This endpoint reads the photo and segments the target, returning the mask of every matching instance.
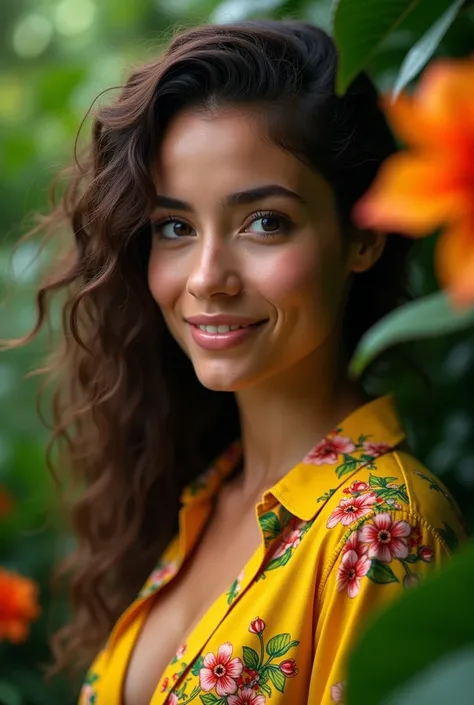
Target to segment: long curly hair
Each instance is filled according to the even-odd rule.
[[[171,336],[146,284],[151,231],[148,218],[155,196],[151,167],[169,123],[182,109],[213,109],[230,105],[258,106],[265,114],[270,138],[319,171],[334,188],[344,238],[351,227],[351,207],[370,185],[384,159],[397,148],[379,106],[377,92],[366,75],[360,74],[342,98],[335,95],[337,52],[332,39],[321,29],[299,21],[256,21],[232,25],[203,26],[178,33],[158,59],[135,70],[111,103],[96,110],[88,151],[69,169],[65,189],[38,226],[46,240],[66,245],[63,260],[55,260],[36,294],[37,320],[30,334],[9,346],[27,344],[52,317],[52,301],[59,297],[62,323],[44,371],[53,387],[51,439],[47,449],[47,462],[64,496],[76,540],[74,551],[60,567],[58,575],[67,576],[72,607],[72,620],[51,638],[54,661],[51,671],[83,669],[106,641],[115,620],[131,602],[176,530],[181,492],[240,431],[234,395],[206,390],[198,381],[191,364]],[[345,315],[343,337],[348,353],[352,352],[363,332],[402,301],[409,241],[395,234],[389,238],[383,254],[372,270],[355,276]]]

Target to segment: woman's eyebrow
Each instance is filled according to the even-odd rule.
[[[306,203],[302,196],[291,190],[277,184],[270,184],[238,192],[225,196],[222,202],[222,206],[225,207],[245,204],[249,204],[270,196],[281,196],[290,198],[306,205]],[[190,203],[162,194],[158,194],[156,198],[156,207],[175,209],[191,212],[194,210]]]

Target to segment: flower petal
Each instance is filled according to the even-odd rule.
[[[372,524],[364,524],[359,530],[359,538],[362,543],[368,543],[372,542],[377,539],[378,529]]]
[[[405,559],[408,555],[409,551],[407,543],[403,539],[392,538],[390,545],[390,551],[393,557],[401,559]]]
[[[374,542],[369,546],[368,557],[370,558],[377,559],[382,562],[386,563],[390,562],[392,557],[391,552],[388,546],[380,543]]]
[[[214,653],[212,652],[208,652],[204,657],[203,661],[204,667],[213,670],[217,664],[218,662]]]
[[[380,168],[377,179],[369,190],[355,205],[352,215],[357,225],[363,228],[374,228],[389,232],[400,232],[410,236],[419,237],[429,235],[435,229],[456,215],[461,197],[458,186],[450,168],[451,164],[443,163],[437,158],[416,156],[409,153],[398,153],[388,158]]]
[[[226,666],[227,674],[234,678],[236,678],[241,675],[244,667],[242,661],[237,657],[233,658]]]
[[[391,529],[390,529],[392,537],[399,538],[407,538],[411,533],[412,529],[410,525],[407,521],[403,520],[398,520],[393,523]]]
[[[474,302],[474,223],[470,224],[469,220],[449,227],[445,230],[437,243],[435,257],[435,263],[437,272],[441,285],[452,292],[454,300],[458,305],[465,305]]]
[[[392,526],[392,516],[387,512],[382,512],[374,517],[374,523],[377,529],[377,532],[384,531],[390,531]]]
[[[206,668],[201,668],[199,674],[200,685],[203,691],[210,691],[215,687],[218,680],[214,673],[210,669]]]
[[[216,688],[215,686],[216,691],[220,697],[224,697],[228,695],[233,694],[237,691],[237,685],[236,681],[227,674],[218,678],[217,681]]]
[[[226,664],[231,659],[233,650],[232,644],[230,642],[226,642],[220,646],[219,646],[217,654],[217,662],[221,664]]]
[[[347,590],[347,594],[351,599],[355,597],[356,597],[360,590],[360,580],[357,576],[355,578],[349,581],[348,580]]]
[[[371,567],[371,561],[366,555],[362,555],[357,562],[356,567],[357,577],[363,577],[367,574]]]

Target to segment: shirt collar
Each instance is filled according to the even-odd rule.
[[[355,410],[325,437],[316,444],[311,451],[263,496],[264,506],[273,497],[294,515],[305,521],[312,519],[335,490],[351,475],[363,467],[372,465],[377,457],[389,452],[403,441],[405,435],[395,408],[393,395],[386,395],[369,402]],[[232,444],[211,466],[206,472],[185,488],[180,501],[185,505],[210,499],[215,495],[224,480],[236,466],[242,455],[241,443],[237,441]]]
[[[364,467],[372,466],[376,458],[391,451],[404,440],[405,435],[395,408],[393,396],[387,395],[367,403],[354,411],[313,448],[302,461],[291,470],[265,494],[264,499],[270,495],[274,497],[293,514],[303,520],[307,521],[313,518],[337,488],[346,481],[348,477]]]

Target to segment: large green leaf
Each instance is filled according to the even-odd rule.
[[[411,680],[407,685],[384,701],[382,705],[445,705],[450,702],[455,693],[455,705],[472,705],[474,689],[474,645],[448,655],[436,661],[421,673]]]
[[[3,705],[23,705],[24,701],[21,694],[13,684],[5,680],[0,680],[0,703]]]
[[[474,542],[471,542],[439,571],[430,575],[423,584],[405,594],[372,622],[352,653],[348,668],[347,705],[379,705],[384,702],[393,703],[392,699],[384,701],[437,660],[474,643],[474,611],[472,607],[472,597],[474,590]],[[367,677],[367,664],[370,664],[370,678]]]
[[[336,0],[333,20],[334,36],[340,55],[336,89],[339,94],[343,93],[357,74],[365,68],[384,40],[417,8],[424,4],[428,5],[431,0]],[[443,9],[447,8],[453,0],[446,0]]]
[[[435,52],[440,42],[455,19],[464,3],[464,0],[455,0],[432,26],[410,50],[407,55],[399,71],[393,91],[394,99],[406,85],[418,74]]]
[[[359,376],[369,363],[382,352],[393,345],[411,340],[434,337],[449,333],[466,328],[474,324],[474,306],[467,309],[458,310],[453,308],[448,296],[443,292],[438,292],[405,305],[392,312],[370,329],[361,340],[350,363],[350,374],[354,377]]]

